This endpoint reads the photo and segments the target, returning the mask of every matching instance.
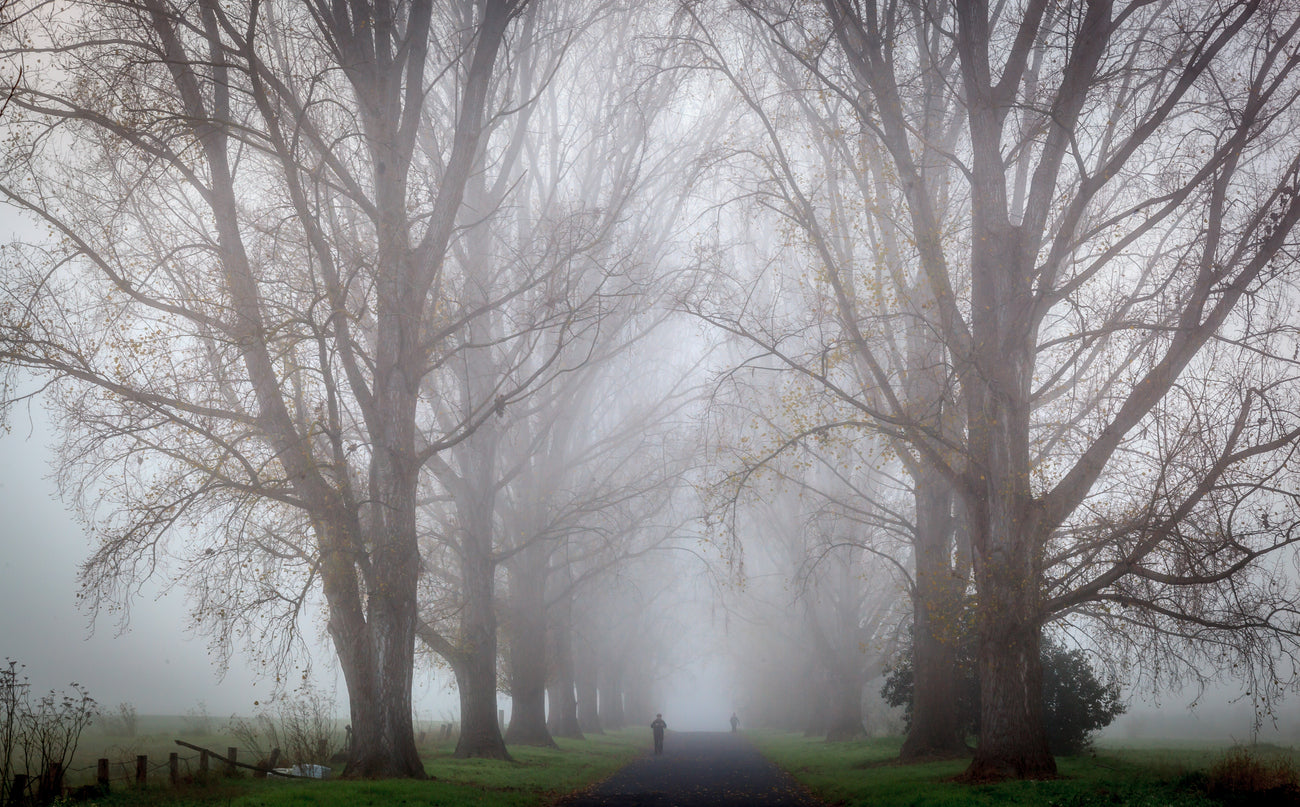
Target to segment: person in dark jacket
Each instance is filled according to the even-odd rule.
[[[655,720],[649,725],[652,729],[654,741],[654,753],[660,756],[663,752],[664,735],[666,728],[666,723],[663,719],[661,713],[657,713]]]
[[[734,711],[730,719],[731,730],[733,734],[734,733],[738,732],[738,727],[740,722],[737,715]]]

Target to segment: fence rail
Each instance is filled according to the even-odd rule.
[[[174,787],[190,781],[202,783],[212,776],[212,759],[224,764],[220,774],[233,777],[240,768],[251,770],[256,778],[274,776],[289,779],[307,779],[312,778],[274,769],[280,757],[280,748],[274,748],[265,764],[251,765],[238,760],[238,747],[227,747],[225,755],[181,740],[175,740],[176,744],[199,753],[183,756],[177,752],[170,752],[166,761],[151,764],[147,754],[136,755],[133,767],[129,761],[113,761],[108,758],[99,758],[94,765],[65,769],[59,762],[52,762],[47,770],[34,779],[25,773],[14,774],[7,804],[0,807],[50,803],[63,793],[65,780],[69,775],[95,771],[94,784],[72,788],[70,792],[76,795],[106,794],[114,782],[129,786],[146,787],[152,775],[166,769],[167,783]],[[115,769],[121,774],[114,777]]]

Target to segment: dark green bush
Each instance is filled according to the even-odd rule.
[[[1046,638],[1042,643],[1044,717],[1050,746],[1053,754],[1074,754],[1082,752],[1087,746],[1092,733],[1108,725],[1125,710],[1117,682],[1100,682],[1082,650],[1070,650]],[[979,683],[973,641],[965,641],[958,650],[958,665],[961,676],[954,708],[958,711],[960,723],[969,735],[978,735],[980,710]],[[891,705],[905,707],[904,720],[910,728],[913,685],[913,677],[910,657],[905,657],[888,672],[881,695]]]

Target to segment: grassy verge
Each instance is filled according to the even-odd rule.
[[[902,741],[898,737],[835,743],[788,734],[756,732],[749,735],[764,754],[792,774],[820,798],[833,805],[871,805],[875,807],[950,807],[1006,805],[1085,807],[1097,805],[1129,805],[1145,807],[1206,807],[1220,804],[1204,794],[1205,771],[1225,757],[1225,748],[1189,747],[1100,748],[1095,755],[1058,758],[1059,779],[967,786],[950,781],[967,766],[962,760],[902,766],[893,763]],[[1290,749],[1262,748],[1260,754],[1286,760],[1295,754]]]
[[[449,748],[442,747],[424,756],[426,770],[433,778],[427,781],[292,781],[219,778],[207,786],[128,788],[117,788],[112,794],[95,802],[106,807],[144,807],[161,804],[170,807],[318,807],[397,807],[479,805],[486,807],[523,807],[542,804],[604,778],[645,750],[647,741],[643,731],[625,730],[579,741],[559,740],[559,749],[512,747],[513,762],[453,759]]]

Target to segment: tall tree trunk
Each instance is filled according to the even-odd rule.
[[[512,705],[511,720],[505,736],[507,743],[555,747],[546,724],[546,611],[544,593],[546,556],[540,544],[535,543],[516,555],[510,569],[511,634],[510,639],[510,669]]]
[[[353,563],[338,552],[325,553],[321,574],[330,609],[328,628],[340,662],[348,693],[350,718],[354,739],[344,776],[365,778],[396,777],[424,778],[425,774],[415,743],[411,697],[415,624],[413,576],[391,568],[384,569],[383,584],[392,586],[388,596],[371,596],[369,614],[363,611]],[[408,570],[419,569],[417,564],[407,563]]]
[[[810,709],[805,719],[803,733],[804,737],[826,737],[829,724],[829,701],[824,697],[817,697],[812,700]]]
[[[455,753],[456,758],[478,757],[510,760],[498,723],[496,666],[497,658],[497,627],[493,601],[494,574],[495,564],[491,557],[490,534],[471,529],[462,545],[463,557],[462,567],[465,602],[462,614],[461,659],[457,667],[457,680],[461,709],[461,730]]]
[[[601,666],[599,681],[599,719],[602,726],[613,730],[622,728],[627,724],[623,703],[622,664],[620,660]]]
[[[1050,752],[1043,719],[1040,650],[1041,542],[1038,535],[1039,512],[1030,489],[1030,392],[1034,357],[1027,321],[1032,292],[1025,267],[1033,267],[1032,257],[1023,255],[1022,235],[996,211],[1005,210],[997,183],[1001,174],[982,163],[995,157],[977,158],[978,176],[991,176],[987,186],[975,183],[974,222],[978,239],[972,251],[972,297],[975,368],[962,378],[967,406],[971,466],[967,483],[966,510],[971,533],[973,569],[978,596],[977,627],[981,701],[980,743],[965,776],[974,780],[1005,777],[1030,778],[1056,775],[1056,763]],[[982,110],[972,111],[973,133],[996,141],[996,132],[981,132]]]
[[[808,710],[802,717],[802,730],[805,737],[825,737],[829,723],[830,704],[828,698],[820,694],[828,691],[830,685],[825,656],[820,647],[817,653],[812,654],[816,659],[809,665],[807,693],[810,697],[804,698]]]
[[[963,777],[971,780],[1000,779],[1012,776],[1023,778],[1053,777],[1057,770],[1043,729],[1042,684],[1043,672],[1039,653],[1040,627],[1034,622],[981,626],[978,668],[980,677],[981,715],[980,739],[975,758]],[[1037,697],[1027,697],[1027,693],[1038,693]]]
[[[831,676],[831,688],[826,692],[827,709],[826,713],[828,718],[824,728],[827,741],[842,741],[860,737],[864,734],[863,723],[862,698],[863,681],[860,674],[853,670],[842,670]]]
[[[647,725],[652,721],[657,710],[651,707],[651,685],[647,668],[642,668],[625,678],[624,695],[624,716],[626,721],[633,725]]]
[[[578,723],[583,733],[604,734],[598,706],[598,671],[591,650],[585,650],[575,666],[574,675],[577,716]]]
[[[960,612],[963,580],[957,577],[952,566],[953,494],[946,480],[932,470],[923,467],[917,475],[915,490],[916,530],[914,541],[915,587],[912,594],[913,618],[912,666],[914,678],[911,725],[899,756],[905,762],[969,754],[955,710],[957,686],[957,649],[960,637]]]
[[[1030,514],[1005,497],[976,509],[978,519],[972,519],[973,539],[983,550],[974,552],[974,573],[981,600],[977,613],[978,667],[980,682],[980,736],[975,755],[964,777],[973,781],[1008,778],[1054,777],[1056,769],[1043,722],[1042,671],[1039,650],[1041,627],[1039,620],[1037,553]]]
[[[548,727],[553,736],[582,739],[584,734],[579,720],[575,687],[575,671],[571,623],[571,598],[565,597],[548,609],[552,655],[549,671],[549,684],[548,689],[550,712]]]

